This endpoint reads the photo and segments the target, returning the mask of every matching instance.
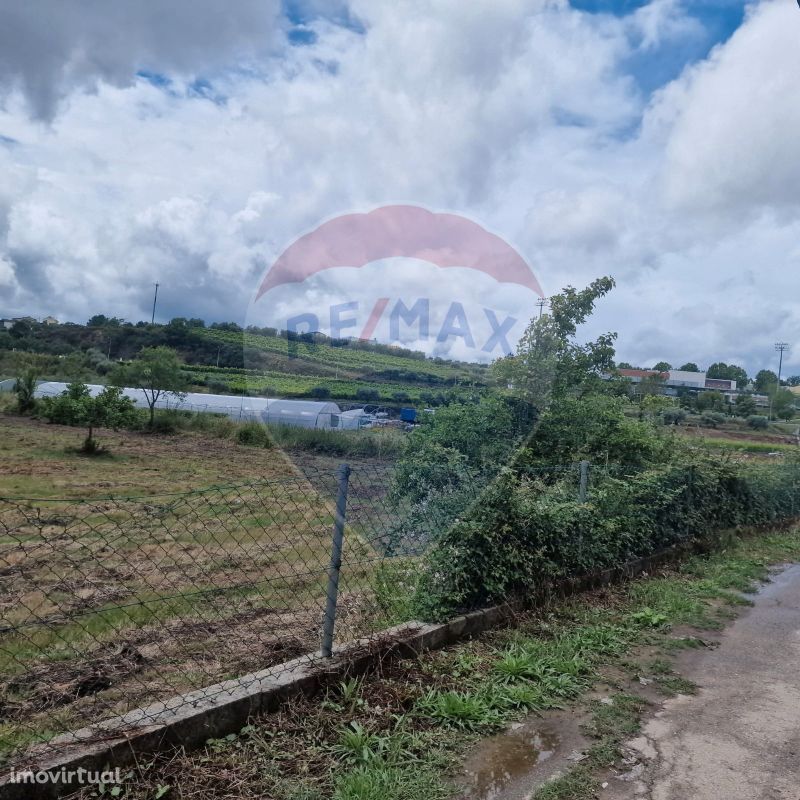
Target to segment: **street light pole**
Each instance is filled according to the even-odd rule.
[[[152,325],[154,321],[157,299],[159,284],[160,283],[156,282],[155,287],[154,297],[152,310],[151,321]]]

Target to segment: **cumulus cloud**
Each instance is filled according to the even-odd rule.
[[[129,86],[140,69],[154,72],[205,73],[221,66],[230,66],[233,59],[249,59],[275,48],[274,34],[281,26],[279,0],[236,0],[235,9],[216,0],[171,0],[167,3],[148,0],[133,3],[126,0],[76,0],[66,3],[55,0],[26,0],[0,4],[0,89],[21,88],[33,112],[42,119],[51,119],[60,100],[76,89],[94,89],[100,80],[118,86]]]
[[[296,3],[293,15],[315,33],[314,41],[273,54],[274,33],[291,25],[270,2],[242,2],[240,14],[217,18],[218,3],[191,3],[193,20],[181,27],[188,4],[172,2],[169,18],[158,17],[150,4],[115,3],[91,22],[65,5],[37,1],[13,10],[18,42],[10,52],[0,40],[0,83],[8,92],[0,115],[0,284],[8,312],[49,314],[81,321],[97,311],[135,319],[149,317],[153,281],[160,281],[160,314],[241,320],[263,270],[292,240],[334,215],[403,201],[470,216],[519,247],[549,292],[611,272],[619,288],[601,307],[590,331],[620,330],[620,357],[634,362],[739,359],[758,369],[771,352],[771,338],[790,338],[800,314],[794,300],[799,262],[800,157],[794,140],[800,124],[789,83],[798,72],[797,8],[780,0],[758,2],[732,38],[650,97],[629,66],[697,33],[698,24],[676,0],[656,0],[624,18],[580,13],[565,0],[456,2],[354,0],[331,17],[318,2]],[[54,9],[51,28],[40,24],[43,7]],[[143,69],[166,76],[164,81],[136,76]],[[11,268],[15,293],[5,290]],[[35,117],[53,117],[46,128]]]

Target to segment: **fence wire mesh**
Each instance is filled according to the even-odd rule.
[[[337,471],[304,466],[293,476],[176,494],[79,500],[0,498],[0,757],[3,768],[32,764],[59,749],[60,735],[196,689],[213,692],[212,684],[273,668],[291,659],[319,651],[325,614],[338,481]],[[381,570],[391,558],[393,582],[418,558],[433,530],[445,524],[440,509],[411,518],[408,507],[390,497],[391,467],[361,464],[349,469],[346,531],[336,615],[335,642],[339,644],[376,632],[398,620],[397,611],[382,600],[380,589],[388,578]]]
[[[329,595],[331,552],[337,500],[342,490],[342,471],[300,464],[291,476],[176,494],[77,500],[0,498],[0,770],[31,767],[69,744],[69,733],[92,727],[101,721],[119,721],[127,712],[159,702],[179,703],[181,694],[194,691],[211,698],[220,682],[264,671],[279,672],[286,661],[321,651]],[[400,476],[407,489],[400,499],[391,490],[398,482],[392,465],[366,463],[348,467],[344,538],[335,622],[336,645],[379,632],[409,616],[402,585],[411,583],[427,547],[479,498],[487,479],[468,475],[443,478],[434,498],[415,496],[412,476]],[[593,490],[603,480],[627,480],[641,468],[587,463],[531,471],[531,490],[559,481],[576,500],[591,502]],[[683,472],[675,478],[682,490],[676,513],[686,516],[692,486]],[[793,477],[785,498],[786,513],[797,513],[797,480]]]

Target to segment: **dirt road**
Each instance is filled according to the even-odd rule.
[[[608,785],[605,795],[619,800],[800,800],[800,565],[781,572],[755,597],[755,606],[735,622],[723,636],[718,648],[699,654],[684,675],[700,686],[696,697],[679,696],[666,702],[661,710],[644,725],[641,735],[628,744],[642,759],[644,767],[640,780]]]

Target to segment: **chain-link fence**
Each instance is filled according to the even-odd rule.
[[[54,755],[53,737],[104,720],[117,720],[132,709],[269,668],[310,653],[329,653],[333,643],[346,643],[410,618],[410,589],[426,548],[478,499],[488,480],[461,475],[456,482],[443,477],[434,498],[421,500],[411,491],[395,497],[396,476],[390,465],[360,464],[333,470],[301,465],[292,476],[178,494],[75,500],[0,498],[0,758],[3,770]],[[557,481],[574,500],[591,501],[594,485],[606,480],[625,480],[641,468],[583,463],[537,471],[542,487]],[[797,483],[789,491],[794,512]]]
[[[408,507],[390,496],[391,468],[364,464],[335,471],[305,466],[290,477],[217,487],[188,493],[78,500],[0,498],[0,755],[4,768],[53,754],[52,737],[104,719],[119,718],[131,709],[330,648],[334,632],[338,644],[384,629],[404,616],[395,599],[403,573],[419,556],[433,530],[446,523],[433,512],[410,520]],[[343,546],[340,559],[333,548],[336,539]]]

